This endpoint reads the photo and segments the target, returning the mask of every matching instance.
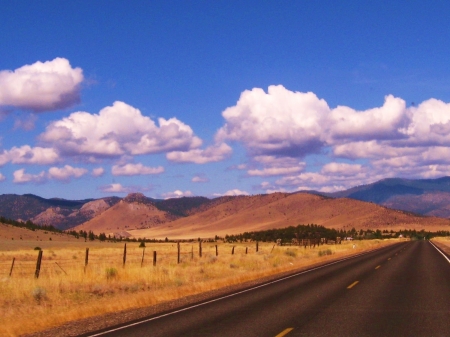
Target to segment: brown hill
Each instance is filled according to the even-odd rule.
[[[47,244],[49,243],[66,242],[77,242],[81,241],[70,234],[50,232],[45,230],[32,230],[25,228],[18,227],[6,224],[0,223],[0,244],[3,250],[26,248],[33,248],[37,246],[45,247],[41,243]]]
[[[120,201],[116,204],[92,219],[80,225],[73,228],[73,230],[80,231],[78,230],[92,231],[96,234],[105,233],[106,235],[117,236],[128,236],[127,231],[134,229],[150,228],[159,225],[168,221],[172,221],[178,218],[178,217],[166,212],[157,209],[154,204],[146,200],[143,202],[136,201],[136,198],[129,198]]]
[[[291,226],[312,223],[338,229],[389,229],[403,229],[450,230],[450,223],[448,219],[418,216],[403,211],[393,210],[371,203],[345,198],[335,199],[304,193],[293,194],[275,193],[267,195],[247,196],[236,197],[200,212],[183,218],[151,228],[138,230],[126,230],[134,237],[141,237],[162,239],[166,237],[172,239],[222,236],[244,232]]]

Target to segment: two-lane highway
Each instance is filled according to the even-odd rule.
[[[429,241],[417,241],[400,243],[352,258],[317,268],[234,294],[169,313],[149,318],[131,325],[119,327],[89,336],[273,336],[450,336],[450,264]]]

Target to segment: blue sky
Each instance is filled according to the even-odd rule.
[[[442,1],[375,2],[325,1],[134,1],[122,2],[100,1],[11,1],[1,6],[0,19],[0,193],[33,194],[71,199],[93,198],[139,192],[154,198],[197,195],[211,197],[227,194],[253,194],[310,189],[333,191],[371,182],[387,177],[430,178],[450,175],[450,130],[449,5]]]

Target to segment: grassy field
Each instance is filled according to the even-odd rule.
[[[149,306],[170,300],[248,281],[286,271],[301,268],[315,263],[349,255],[380,247],[398,241],[392,240],[369,240],[352,243],[346,242],[340,245],[325,245],[311,249],[293,246],[276,246],[272,243],[260,243],[257,253],[255,243],[245,243],[235,244],[234,255],[231,254],[233,245],[218,243],[218,256],[216,256],[216,243],[202,243],[202,257],[199,257],[198,244],[181,243],[181,262],[177,264],[177,247],[175,243],[146,244],[144,259],[142,264],[143,249],[136,243],[127,243],[127,264],[123,265],[124,243],[73,242],[56,244],[48,242],[42,243],[43,257],[39,279],[34,278],[38,251],[31,248],[19,249],[23,246],[30,247],[38,243],[18,242],[16,247],[2,248],[0,254],[0,336],[14,336],[41,330],[62,324],[69,321],[126,309]],[[85,270],[85,250],[90,247],[88,265]],[[153,251],[157,251],[157,265],[153,266]],[[12,262],[15,257],[14,267],[10,276]]]
[[[436,237],[438,238],[433,238],[432,241],[434,243],[445,252],[445,253],[450,254],[450,237]]]

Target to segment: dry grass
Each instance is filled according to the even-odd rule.
[[[450,254],[450,237],[435,237],[437,238],[433,238],[432,241],[434,243],[445,252],[445,253]]]
[[[127,261],[124,268],[122,263],[123,251],[123,244],[105,244],[95,247],[91,245],[88,268],[84,271],[84,247],[76,246],[44,249],[41,273],[39,279],[34,279],[34,274],[38,252],[30,249],[20,250],[0,251],[0,336],[14,336],[41,330],[62,324],[68,321],[126,309],[150,306],[166,301],[215,289],[310,265],[319,262],[356,253],[396,242],[395,240],[355,241],[356,248],[352,247],[352,243],[304,249],[303,247],[277,247],[273,248],[273,244],[260,244],[259,252],[255,252],[255,243],[235,244],[235,254],[231,256],[232,244],[219,244],[219,256],[215,257],[215,243],[203,243],[203,257],[198,257],[198,244],[181,244],[181,263],[177,265],[177,251],[176,244],[147,244],[144,263],[141,268],[142,249],[135,243],[127,245]],[[152,266],[152,251],[157,251],[157,267]],[[15,256],[15,264],[11,278],[9,274],[12,260]],[[247,245],[249,254],[244,254]]]

